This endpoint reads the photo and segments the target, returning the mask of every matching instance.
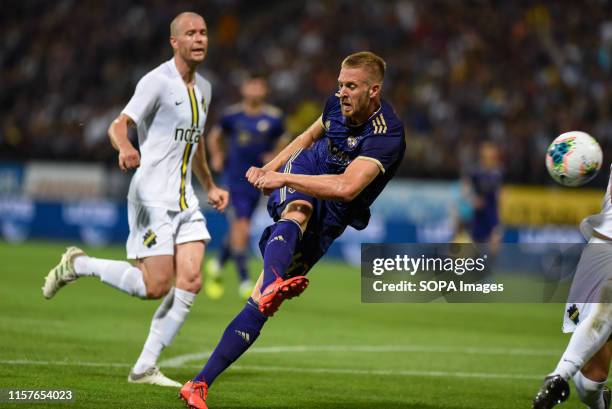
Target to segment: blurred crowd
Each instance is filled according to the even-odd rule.
[[[607,167],[612,140],[612,82],[612,4],[606,1],[415,1],[409,0],[357,2],[351,0],[239,1],[218,0],[205,2],[58,0],[5,1],[0,16],[0,106],[0,159],[43,159],[67,161],[102,161],[114,166],[116,156],[106,138],[106,128],[129,99],[140,76],[172,56],[168,41],[170,20],[181,11],[192,10],[204,15],[210,30],[209,54],[200,72],[213,82],[212,124],[223,107],[239,99],[237,87],[247,70],[267,71],[271,87],[271,101],[285,109],[289,129],[295,133],[319,115],[324,99],[335,90],[339,64],[344,55],[360,50],[372,50],[387,60],[388,69],[383,96],[391,101],[407,126],[408,148],[400,175],[414,177],[454,178],[475,161],[478,142],[491,139],[501,150],[507,181],[526,183],[549,183],[543,163],[546,147],[559,132],[576,129],[591,133],[603,146]]]

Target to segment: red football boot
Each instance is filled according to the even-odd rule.
[[[307,288],[309,281],[305,276],[297,276],[284,280],[279,277],[272,283],[266,287],[263,291],[259,301],[259,309],[265,316],[272,316],[278,309],[283,301],[298,296]]]
[[[188,408],[193,409],[208,409],[208,407],[205,403],[208,391],[208,386],[205,382],[195,381],[191,380],[184,384],[180,391],[179,396],[182,400],[184,400]]]

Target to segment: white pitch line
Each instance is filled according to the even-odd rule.
[[[27,365],[38,366],[60,366],[95,367],[131,367],[131,365],[126,363],[101,362],[65,361],[40,361],[20,359],[21,360],[0,360],[0,365],[6,365],[23,366]]]
[[[294,346],[286,346],[254,347],[248,350],[248,354],[285,353],[311,353],[342,352],[384,353],[393,352],[422,353],[445,353],[479,355],[530,356],[558,356],[558,352],[547,350],[522,349],[518,348],[508,349],[501,348],[439,347],[412,345],[390,345],[368,346],[342,345],[298,345]],[[161,361],[159,366],[172,367],[178,367],[192,361],[201,361],[210,357],[212,351],[204,351],[200,352],[181,355]]]
[[[300,368],[267,366],[249,366],[237,365],[230,367],[237,370],[256,371],[294,372],[299,373],[344,374],[353,375],[399,376],[416,377],[447,377],[468,378],[491,379],[508,379],[531,380],[542,380],[542,375],[514,374],[486,373],[476,372],[427,371],[411,370],[370,370],[350,369],[328,368]]]
[[[439,378],[462,378],[487,379],[542,380],[542,375],[488,373],[478,372],[430,371],[408,370],[370,370],[339,368],[300,368],[269,366],[235,365],[229,369],[239,371],[280,372],[349,375],[380,376],[432,377]],[[114,367],[127,368],[132,366],[126,363],[100,362],[89,362],[77,361],[73,362],[63,361],[56,361],[8,360],[0,360],[0,364],[19,366],[26,365],[39,366],[63,366],[86,367]],[[190,369],[201,368],[201,366],[190,365],[185,367]]]

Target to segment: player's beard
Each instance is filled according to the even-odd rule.
[[[180,50],[180,56],[187,64],[191,66],[195,66],[202,62],[205,58],[207,54],[207,47],[203,45],[197,44],[192,44]],[[193,49],[200,49],[200,53],[195,53]]]
[[[369,104],[369,92],[367,92],[357,98],[347,98],[351,108],[351,109],[347,116],[344,110],[342,112],[352,124],[359,124],[367,120],[366,116]]]
[[[194,52],[194,50],[190,50],[189,53],[189,60],[197,64],[197,63],[201,63],[205,58],[207,54],[207,49],[203,49],[199,51],[201,52]]]

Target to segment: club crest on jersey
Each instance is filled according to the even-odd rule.
[[[347,139],[347,146],[352,149],[353,148],[357,145],[358,140],[356,137],[350,136]]]
[[[267,131],[270,127],[270,122],[264,119],[263,119],[259,121],[258,121],[256,125],[257,130],[262,133]]]
[[[569,307],[567,311],[568,315],[568,317],[573,323],[577,325],[579,323],[580,319],[579,317],[580,313],[575,303],[573,305]]]
[[[331,121],[330,120],[326,120],[324,126],[325,124],[325,129],[328,130],[329,130],[331,123]]]
[[[150,229],[149,228],[143,237],[143,243],[146,247],[150,248],[156,244],[156,234]]]

